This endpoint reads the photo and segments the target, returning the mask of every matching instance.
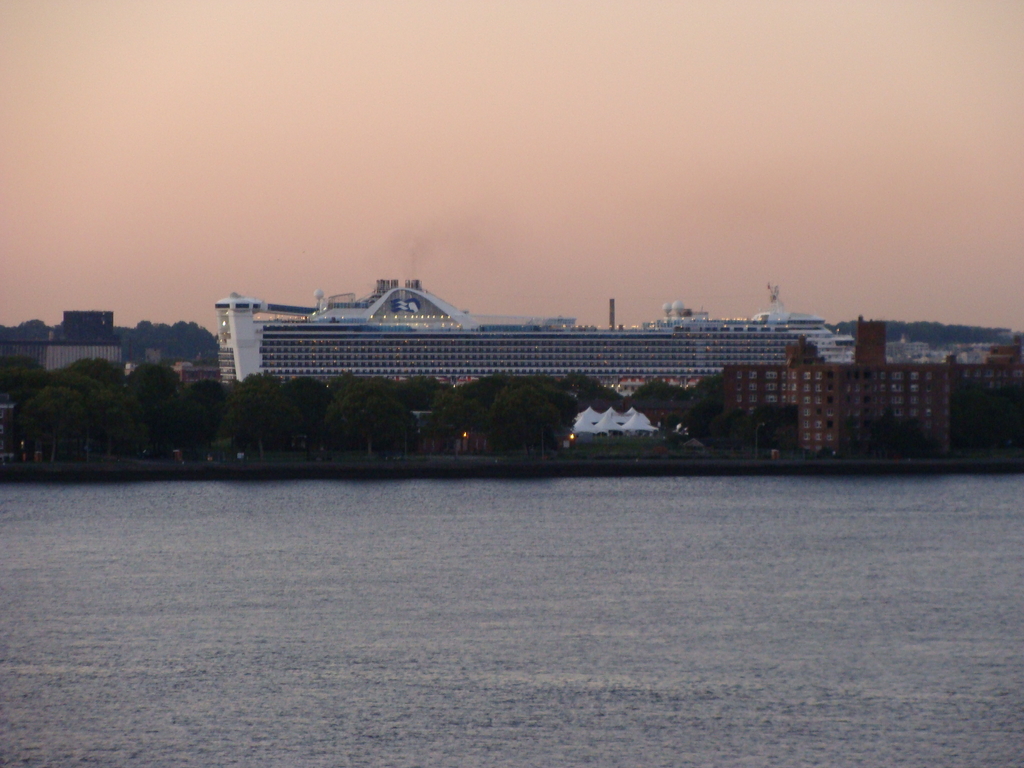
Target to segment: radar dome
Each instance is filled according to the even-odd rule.
[[[681,316],[683,311],[685,308],[684,304],[681,300],[677,300],[672,303],[672,309],[677,315]]]
[[[314,292],[314,298],[319,301],[319,300],[323,299],[325,294],[324,294],[323,290],[317,288]]]
[[[662,308],[666,315],[670,314],[672,310],[672,305],[670,302],[666,302],[663,306]]]

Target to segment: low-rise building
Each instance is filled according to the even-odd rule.
[[[973,363],[956,362],[956,357],[951,357],[949,361],[954,373],[953,378],[955,387],[974,386],[990,389],[998,389],[1009,386],[1024,386],[1024,363],[1022,363],[1022,341],[1018,335],[1012,344],[991,346],[981,362]]]
[[[189,384],[205,380],[220,381],[220,369],[218,364],[195,364],[191,362],[183,361],[172,364],[172,368],[183,384]]]
[[[725,406],[727,410],[742,409],[752,413],[760,406],[795,406],[797,410],[797,438],[800,448],[813,451],[858,452],[865,449],[871,437],[872,426],[888,412],[898,422],[916,421],[924,435],[933,439],[943,453],[949,449],[950,397],[955,368],[949,363],[890,363],[886,361],[885,322],[858,320],[854,360],[852,364],[827,364],[805,338],[788,348],[786,365],[726,365],[724,373]]]
[[[120,364],[122,353],[120,340],[113,331],[113,311],[64,311],[63,338],[54,339],[52,332],[50,340],[16,341],[0,341],[0,357],[19,356],[31,358],[47,370],[59,370],[79,360],[97,358]]]

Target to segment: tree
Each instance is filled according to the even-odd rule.
[[[135,328],[119,327],[115,330],[122,340],[122,348],[126,358],[135,361],[143,359],[147,348],[160,349],[166,358],[191,360],[199,357],[211,359],[216,359],[218,347],[216,337],[206,329],[193,322],[180,321],[170,325],[141,320]]]
[[[137,367],[128,378],[128,387],[139,403],[150,449],[157,455],[165,454],[173,445],[178,435],[175,419],[180,415],[172,404],[178,393],[179,379],[172,369],[165,366],[153,364],[142,364]]]
[[[209,445],[217,437],[224,414],[227,394],[224,386],[219,382],[211,380],[201,380],[186,387],[180,396],[187,402],[195,404],[201,410],[202,414],[199,426],[199,432],[192,444],[197,445]]]
[[[410,426],[410,414],[395,394],[393,383],[379,378],[358,380],[340,392],[327,409],[327,422],[330,429],[337,437],[350,444],[358,443],[365,444],[368,455],[372,455],[374,444],[391,448],[404,439]]]
[[[484,429],[487,422],[487,412],[477,400],[468,397],[464,387],[453,387],[446,390],[441,390],[435,395],[427,428],[428,432],[443,439],[453,439],[467,432]]]
[[[435,378],[422,376],[416,376],[404,381],[398,382],[395,387],[395,394],[408,411],[425,411],[430,410],[432,402],[436,394],[447,387]]]
[[[221,431],[244,447],[254,443],[258,446],[260,460],[264,459],[266,445],[282,443],[290,436],[301,417],[297,409],[284,395],[277,379],[269,374],[255,374],[236,384],[227,398],[225,415],[222,424]]]
[[[664,381],[656,379],[648,382],[637,389],[632,397],[636,400],[685,401],[694,398],[694,392],[684,387],[671,385]]]
[[[68,387],[56,386],[46,386],[26,403],[21,415],[26,433],[30,438],[50,442],[51,446],[50,462],[55,461],[58,443],[62,439],[77,435],[85,424],[86,414],[84,399],[80,393]]]
[[[694,390],[694,395],[699,398],[697,403],[685,413],[682,422],[691,437],[703,439],[712,436],[712,423],[724,412],[724,384],[722,375],[703,378]]]
[[[66,367],[63,371],[84,376],[108,387],[120,387],[124,385],[124,373],[122,367],[104,359],[96,358],[77,360]]]
[[[332,393],[326,384],[310,377],[296,377],[285,382],[282,386],[282,391],[285,396],[295,407],[299,415],[299,428],[305,437],[305,446],[308,459],[312,445],[322,446],[326,431],[326,414],[333,397]]]
[[[161,403],[171,399],[176,394],[179,384],[179,379],[172,369],[165,366],[153,364],[141,364],[133,371],[128,380],[129,387],[137,398],[144,412],[148,412]]]
[[[950,409],[950,429],[951,443],[954,448],[972,450],[1001,447],[1013,442],[1024,446],[1024,393],[1017,386],[996,390],[988,390],[977,387],[966,387],[957,391],[951,396]]]
[[[8,368],[29,369],[43,369],[40,364],[34,357],[23,355],[14,355],[12,356],[0,356],[0,369]]]
[[[521,446],[526,453],[531,446],[539,445],[543,440],[553,444],[554,432],[563,422],[559,409],[551,402],[542,388],[531,382],[518,386],[508,386],[497,394],[489,414],[491,443],[500,450],[510,450]]]
[[[899,422],[895,417],[891,408],[887,408],[881,417],[872,423],[869,450],[876,455],[910,458],[922,457],[936,454],[938,447],[934,440],[929,439],[921,430],[917,418]]]
[[[122,387],[99,387],[85,400],[90,422],[95,429],[96,438],[105,442],[107,456],[112,456],[115,446],[134,448],[145,440],[145,430],[142,420],[141,410],[136,399]]]
[[[467,398],[474,400],[485,410],[489,411],[499,393],[517,381],[509,375],[505,374],[493,374],[464,384],[459,387]]]
[[[600,381],[580,373],[571,373],[557,381],[557,387],[575,397],[577,401],[590,401],[599,400],[618,401],[622,399],[621,395],[613,389],[602,385]]]

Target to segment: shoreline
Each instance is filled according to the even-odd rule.
[[[0,483],[110,483],[156,481],[272,481],[291,480],[532,479],[621,477],[750,476],[834,476],[992,474],[1024,474],[1024,459],[833,460],[732,460],[698,459],[516,460],[468,458],[457,460],[382,460],[359,462],[256,462],[236,463],[136,461],[127,462],[7,464],[0,467]]]

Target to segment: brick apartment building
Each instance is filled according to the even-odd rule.
[[[1021,343],[993,347],[985,363],[960,365],[951,357],[944,363],[889,363],[886,359],[885,322],[858,320],[854,364],[826,364],[812,345],[803,339],[787,348],[787,362],[783,365],[726,365],[723,372],[726,410],[741,409],[752,413],[760,406],[795,406],[797,410],[797,437],[800,448],[815,451],[826,449],[841,452],[856,452],[864,447],[870,437],[871,425],[889,410],[898,422],[916,420],[924,434],[936,441],[944,453],[950,446],[950,396],[956,387],[975,384],[992,388],[1024,384],[1024,367],[1021,363]]]

